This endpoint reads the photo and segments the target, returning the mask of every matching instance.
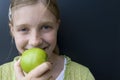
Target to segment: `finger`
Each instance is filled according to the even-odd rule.
[[[35,78],[33,77],[30,78],[30,80],[55,80],[55,77],[54,79],[52,75],[51,75],[50,71],[49,71],[45,73],[41,76]],[[27,78],[27,80],[28,80],[28,79]]]
[[[57,80],[51,76],[48,80]]]
[[[50,62],[46,62],[42,64],[37,67],[31,71],[29,72],[28,76],[37,77],[41,76],[42,75],[46,72],[50,70],[52,65],[51,64]]]
[[[52,75],[48,80],[55,80],[55,77],[54,79]]]
[[[56,80],[51,76],[47,77],[49,76],[43,76],[39,78],[35,78],[25,79],[28,80]]]
[[[38,80],[55,80],[55,79],[52,75],[50,71],[47,72],[38,78]]]
[[[32,79],[35,80],[56,80],[51,77],[53,76],[48,75],[50,76],[43,76],[36,79]]]
[[[19,60],[15,62],[14,65],[14,69],[16,77],[16,78],[20,80],[20,79],[24,77],[23,71],[22,70],[20,66],[20,60]]]

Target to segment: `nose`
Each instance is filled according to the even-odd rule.
[[[40,47],[41,46],[43,41],[41,36],[39,35],[41,34],[36,33],[32,33],[32,34],[29,39],[29,44],[33,47]]]

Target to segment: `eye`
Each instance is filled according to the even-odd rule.
[[[21,28],[17,30],[19,31],[17,32],[26,33],[30,30],[27,28]]]
[[[21,31],[27,31],[27,29],[26,28],[22,28],[22,29],[19,30]]]
[[[41,30],[45,31],[49,31],[52,30],[52,26],[46,25],[45,25],[41,27]]]
[[[43,27],[42,25],[42,29],[48,29],[52,27],[48,25],[44,25]]]

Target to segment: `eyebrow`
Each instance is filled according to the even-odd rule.
[[[39,23],[38,26],[45,24],[50,24],[50,25],[54,24],[54,21],[48,20],[49,21],[44,21]]]
[[[27,27],[31,25],[26,24],[20,24],[15,27]]]
[[[40,26],[46,24],[54,25],[54,21],[50,20],[45,21],[39,22],[38,26]],[[14,27],[27,27],[32,26],[26,23],[21,24],[23,23],[17,25]]]

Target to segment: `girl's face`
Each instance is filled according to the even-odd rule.
[[[51,12],[41,3],[38,3],[34,5],[29,5],[19,8],[15,10],[14,9],[13,16],[13,24],[14,25],[10,26],[11,31],[15,41],[16,45],[17,48],[20,53],[24,53],[22,52],[24,51],[31,48],[36,47],[44,49],[48,54],[48,56],[50,56],[54,49],[56,45],[57,37],[57,32],[59,24],[59,22]]]

